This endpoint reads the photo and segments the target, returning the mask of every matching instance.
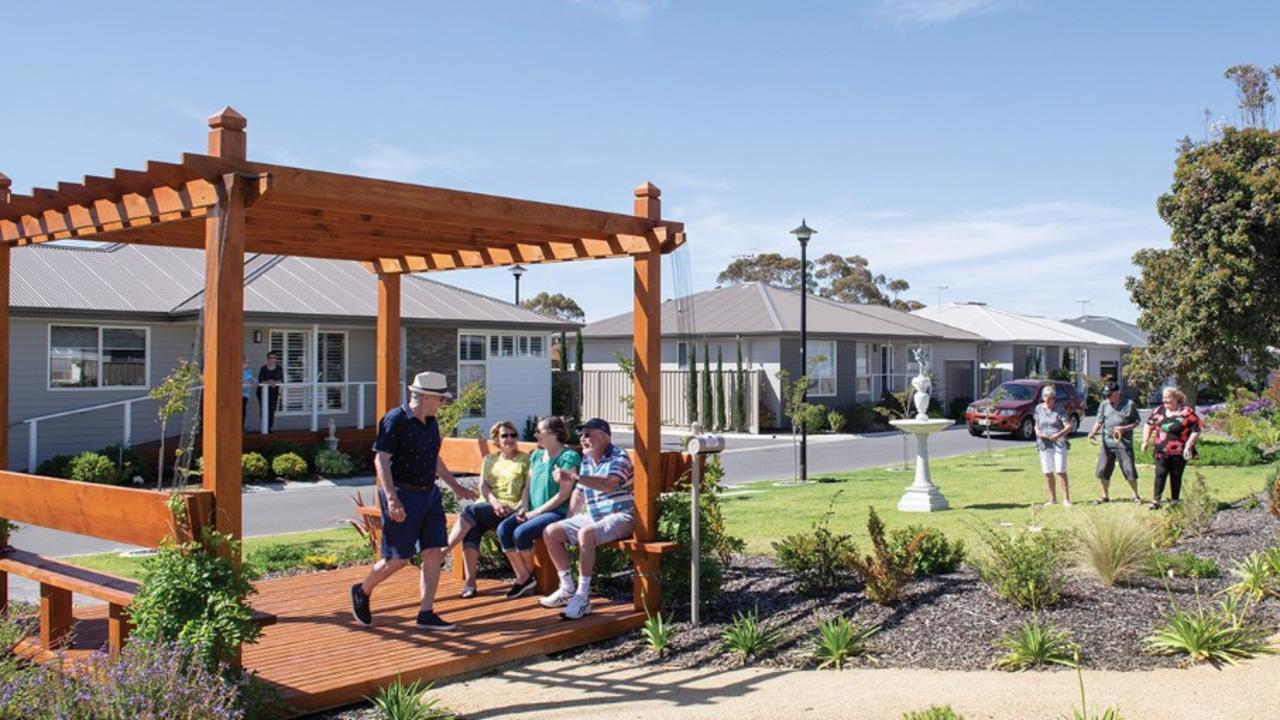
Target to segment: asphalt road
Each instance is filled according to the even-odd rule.
[[[371,497],[372,479],[354,479],[348,484],[360,487],[302,487],[298,489],[247,493],[244,497],[244,530],[246,537],[329,528],[345,524],[345,520],[354,516],[353,494],[360,489],[367,503]],[[808,445],[809,476],[903,463],[903,436],[893,433],[870,435],[812,436]],[[794,478],[796,453],[790,435],[772,436],[735,436],[727,438],[722,461],[726,485]],[[119,544],[38,527],[26,527],[14,534],[13,543],[21,548],[53,557],[129,549]],[[985,449],[986,439],[972,437],[963,426],[957,426],[930,437],[930,456],[936,458],[972,453]],[[24,601],[38,599],[37,585],[11,575],[11,596]],[[663,435],[663,449],[679,450],[679,435]],[[1026,444],[997,434],[991,440],[997,446]],[[614,441],[629,447],[630,433],[618,431]],[[1091,417],[1084,422],[1086,428],[1092,425]]]

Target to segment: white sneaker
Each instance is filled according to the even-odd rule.
[[[561,614],[561,619],[572,620],[579,619],[591,613],[591,607],[589,597],[581,595],[574,594],[565,610]]]
[[[539,602],[541,606],[548,608],[562,607],[569,603],[570,598],[574,597],[574,591],[561,587],[550,595],[540,598]]]
[[[1065,500],[1061,502],[1064,507],[1068,507],[1072,506],[1072,504],[1070,500]]]

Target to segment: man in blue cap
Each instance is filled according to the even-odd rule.
[[[625,450],[612,444],[610,424],[599,418],[593,418],[577,426],[583,449],[581,470],[577,473],[557,467],[554,472],[557,482],[565,478],[576,484],[570,507],[570,517],[549,526],[543,536],[560,580],[560,586],[556,591],[540,600],[542,606],[550,608],[565,606],[560,617],[570,620],[578,619],[590,613],[589,592],[597,546],[632,536],[636,511],[632,491],[633,471],[632,464]],[[572,580],[568,545],[579,546],[579,577],[576,590]],[[585,505],[586,513],[574,514]]]

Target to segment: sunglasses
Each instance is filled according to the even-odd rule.
[[[514,433],[502,433],[498,436],[503,439],[512,438],[516,438],[519,436]]]

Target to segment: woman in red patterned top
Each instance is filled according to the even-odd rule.
[[[1149,442],[1154,442],[1155,471],[1154,500],[1150,505],[1151,509],[1158,509],[1167,476],[1171,489],[1171,503],[1179,503],[1183,474],[1187,461],[1195,456],[1194,447],[1202,429],[1202,424],[1194,409],[1186,404],[1186,395],[1176,387],[1166,387],[1163,392],[1161,406],[1152,412],[1143,431],[1142,451],[1146,450]]]

